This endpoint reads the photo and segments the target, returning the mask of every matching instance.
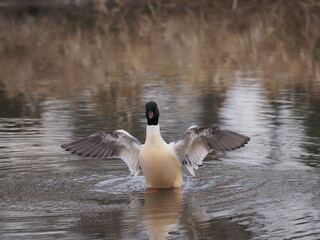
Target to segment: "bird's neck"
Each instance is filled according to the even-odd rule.
[[[145,144],[156,144],[160,142],[164,142],[163,141],[160,131],[160,127],[159,124],[157,125],[148,125],[146,129],[146,140]]]

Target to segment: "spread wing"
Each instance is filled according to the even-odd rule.
[[[219,152],[220,151],[227,151],[234,150],[238,148],[242,147],[247,144],[250,138],[246,136],[232,131],[219,129],[219,127],[215,125],[211,125],[210,127],[203,128],[205,127],[192,126],[184,132],[184,133],[175,143],[171,143],[173,148],[181,162],[186,166],[190,173],[194,176],[194,169],[198,169],[198,166],[201,165],[203,160],[207,154],[213,151]]]
[[[108,158],[115,157],[120,158],[127,164],[132,175],[139,175],[139,165],[138,156],[141,149],[141,143],[134,137],[127,132],[123,130],[117,130],[109,134],[102,131],[93,134],[87,137],[71,143],[61,145],[61,147],[70,152],[77,155],[100,158]]]

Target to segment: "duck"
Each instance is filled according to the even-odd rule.
[[[166,188],[181,188],[184,184],[181,167],[184,165],[191,175],[195,177],[195,172],[202,163],[205,157],[212,152],[221,152],[234,150],[242,147],[248,143],[250,137],[244,135],[233,131],[221,129],[215,123],[207,127],[202,127],[195,125],[191,126],[174,142],[168,143],[162,138],[160,130],[159,119],[160,113],[156,102],[151,101],[146,103],[145,108],[145,115],[147,120],[145,144],[143,144],[136,138],[126,131],[122,129],[116,130],[110,133],[103,131],[99,131],[79,140],[61,145],[63,149],[77,155],[94,158],[121,158],[127,165],[132,176],[138,176],[141,169],[144,176],[147,188],[151,189]]]

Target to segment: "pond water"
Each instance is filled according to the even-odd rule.
[[[314,81],[313,87],[306,90],[304,79],[300,85],[293,82],[287,69],[295,69],[304,64],[294,58],[271,66],[249,62],[245,66],[239,63],[218,69],[215,61],[208,65],[201,61],[201,54],[193,48],[187,53],[189,39],[181,48],[167,44],[166,40],[153,39],[152,43],[146,45],[132,41],[121,53],[122,43],[116,41],[107,42],[108,36],[94,35],[79,32],[74,35],[52,40],[51,45],[43,49],[29,39],[25,46],[15,43],[4,45],[1,51],[0,112],[0,239],[320,239],[320,94],[315,76],[309,75]],[[184,169],[185,186],[181,189],[162,190],[156,191],[146,189],[143,176],[131,177],[125,164],[119,159],[90,159],[71,155],[63,150],[60,145],[88,135],[99,130],[110,132],[116,129],[124,129],[144,142],[146,122],[144,115],[144,104],[152,99],[159,104],[161,131],[164,139],[169,142],[174,141],[192,124],[204,126],[214,123],[224,128],[236,131],[251,137],[249,144],[233,152],[209,154],[194,178]],[[56,48],[70,53],[56,56]],[[279,83],[279,76],[289,80],[289,84]],[[36,21],[28,19],[28,23],[34,26]],[[275,56],[265,49],[264,55]],[[45,35],[50,37],[51,29]],[[174,32],[169,24],[168,29]]]

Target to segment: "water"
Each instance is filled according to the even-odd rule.
[[[201,96],[201,92],[193,91],[187,95],[179,94],[179,99],[175,99],[168,89],[166,80],[147,83],[146,90],[152,84],[152,91],[146,91],[137,105],[128,105],[125,109],[118,112],[98,101],[94,103],[91,91],[84,91],[80,98],[86,98],[87,104],[80,101],[75,110],[67,100],[47,99],[41,103],[39,118],[1,118],[1,153],[0,157],[1,197],[0,235],[6,239],[162,239],[166,237],[170,239],[196,239],[229,238],[246,239],[257,238],[262,239],[297,238],[316,239],[320,237],[319,200],[319,173],[317,157],[306,149],[304,145],[313,145],[314,137],[306,135],[305,124],[307,114],[296,116],[294,111],[310,111],[306,105],[302,110],[294,107],[295,102],[284,95],[285,100],[279,99],[279,109],[275,114],[269,101],[263,98],[263,90],[259,84],[259,79],[241,78],[230,87],[220,108],[199,105],[199,97],[206,103],[211,96]],[[70,155],[59,148],[61,143],[68,142],[100,129],[114,130],[120,127],[126,129],[143,141],[145,128],[144,103],[154,91],[159,93],[153,97],[160,105],[162,130],[164,138],[170,141],[174,140],[190,125],[197,123],[201,125],[209,124],[214,117],[211,113],[217,114],[221,127],[235,130],[251,136],[251,141],[245,148],[232,152],[208,156],[203,166],[193,178],[185,171],[184,176],[186,184],[183,189],[154,192],[146,189],[143,176],[132,178],[124,163],[120,160],[87,159]],[[111,113],[114,119],[104,123],[103,116]],[[124,119],[124,115],[134,116],[131,123]]]
[[[317,86],[317,75],[309,75],[310,81],[294,82],[291,77],[299,78],[299,66],[306,63],[299,58],[293,58],[285,64],[298,72],[279,69],[277,65],[284,66],[283,60],[292,56],[282,51],[280,55],[264,48],[265,62],[260,62],[258,66],[248,58],[245,64],[239,63],[235,66],[213,60],[210,64],[200,57],[205,53],[205,59],[214,58],[215,54],[233,49],[234,42],[203,52],[199,50],[193,29],[181,24],[186,18],[164,23],[164,33],[152,32],[152,36],[163,33],[164,38],[154,38],[149,45],[142,44],[127,32],[120,34],[123,38],[113,40],[97,30],[79,30],[52,40],[60,28],[45,29],[42,37],[52,42],[45,49],[33,41],[34,35],[27,32],[36,32],[43,27],[42,22],[31,17],[26,20],[30,25],[17,24],[17,29],[23,32],[26,42],[4,42],[1,52],[0,110],[0,239],[320,239],[320,154],[319,150],[320,138],[320,96]],[[110,131],[123,128],[144,143],[146,122],[144,114],[144,103],[152,99],[159,104],[161,131],[164,139],[170,142],[175,140],[192,124],[204,126],[214,123],[224,128],[239,132],[251,137],[249,144],[233,152],[210,154],[193,178],[184,168],[183,175],[185,183],[184,188],[157,191],[146,189],[143,176],[131,177],[125,164],[119,159],[89,159],[72,155],[61,149],[60,145],[88,135],[98,130]],[[267,30],[260,27],[247,32],[236,41],[246,41],[247,37]],[[230,54],[228,58],[236,60],[243,57]],[[179,44],[172,40],[177,34],[181,38]],[[227,33],[220,29],[220,36]],[[311,81],[315,86],[310,90]],[[13,37],[14,31],[7,34]],[[274,60],[276,65],[269,65]]]

